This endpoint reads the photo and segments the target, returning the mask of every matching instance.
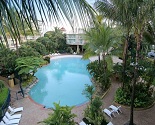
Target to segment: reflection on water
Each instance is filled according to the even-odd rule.
[[[68,58],[64,58],[56,59],[52,60],[50,64],[47,66],[43,67],[40,69],[38,71],[35,75],[39,80],[38,84],[31,89],[30,94],[31,98],[35,101],[48,107],[52,107],[53,106],[53,102],[60,102],[61,105],[67,105],[69,106],[78,105],[87,101],[87,100],[83,94],[82,96],[82,92],[85,88],[85,84],[92,84],[90,80],[90,76],[87,70],[86,71],[86,66],[89,62],[89,60],[81,60],[81,58],[74,57],[70,57]]]

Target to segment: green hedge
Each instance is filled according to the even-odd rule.
[[[147,87],[144,85],[136,85],[135,88],[135,96],[134,107],[137,108],[144,108],[149,106],[153,103],[154,99],[153,99],[149,90],[148,87]],[[115,98],[115,102],[119,103],[120,104],[130,106],[131,102],[131,89],[130,87],[127,89],[118,88],[118,90],[116,92]]]
[[[2,90],[1,92],[0,90],[0,108],[2,106],[8,95],[8,88],[4,87]]]
[[[9,92],[8,87],[7,89],[4,85],[4,83],[1,79],[0,82],[0,109],[6,100],[8,95],[8,90]],[[3,111],[0,111],[0,117],[2,112]]]

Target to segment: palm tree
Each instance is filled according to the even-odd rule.
[[[133,23],[133,27],[135,38],[137,44],[136,49],[136,57],[134,73],[133,82],[132,92],[131,103],[131,108],[130,121],[129,125],[133,125],[133,111],[134,103],[135,85],[137,81],[138,76],[137,76],[139,60],[140,59],[140,55],[141,45],[143,37],[143,34],[145,30],[148,23],[150,22],[154,6],[153,8],[153,6],[155,3],[155,1],[153,0],[147,0],[145,1],[136,1],[135,3],[131,4],[132,10],[131,9],[133,16],[132,14]]]
[[[77,116],[73,113],[70,111],[73,109],[73,105],[72,107],[66,106],[60,106],[60,102],[58,103],[54,103],[53,113],[49,114],[49,117],[43,121],[39,122],[40,123],[44,123],[46,125],[74,125],[76,124],[73,119]]]
[[[110,53],[112,46],[117,42],[115,41],[114,40],[113,33],[112,29],[104,24],[97,23],[94,28],[92,28],[87,31],[86,30],[85,38],[87,42],[86,46],[86,50],[84,54],[84,56],[85,58],[91,56],[96,53],[96,54],[100,56],[100,53],[102,56],[103,64],[99,63],[100,67],[102,64],[103,67],[103,73],[102,71],[103,79],[103,83],[110,83],[107,81],[109,81],[107,73],[107,71],[111,71],[113,62],[112,61],[111,53]]]
[[[130,14],[131,16],[131,14],[128,9],[127,9],[129,5],[128,4],[128,3],[123,0],[111,0],[110,2],[106,0],[104,1],[98,0],[95,4],[97,11],[105,17],[108,19],[106,20],[110,20],[112,24],[116,24],[122,26],[123,26],[123,27],[125,31],[125,35],[124,35],[125,37],[123,53],[123,70],[122,74],[123,78],[122,88],[124,88],[125,80],[125,73],[126,65],[127,55],[128,43],[130,34],[132,27],[131,23],[132,21]]]
[[[76,23],[80,24],[80,22],[82,26],[87,26],[94,15],[94,12],[92,8],[86,1],[86,0],[41,0],[15,0],[1,0],[0,3],[0,28],[3,38],[4,36],[5,41],[7,41],[6,32],[5,28],[7,28],[10,34],[11,38],[15,40],[15,42],[20,41],[20,34],[19,25],[22,24],[22,30],[25,31],[25,26],[23,22],[26,22],[27,25],[32,32],[33,28],[32,24],[34,24],[36,29],[38,30],[39,29],[38,24],[38,15],[42,19],[40,20],[44,22],[49,20],[50,21],[54,21],[58,23],[63,20],[68,20],[72,27],[72,23],[73,17],[76,17]],[[15,11],[11,11],[11,7],[15,9]],[[17,13],[17,17],[13,15],[15,15],[15,13]],[[19,20],[16,19],[18,18]]]
[[[137,77],[138,64],[140,56],[139,55],[142,40],[143,36],[142,36],[148,23],[151,21],[151,16],[153,16],[154,8],[153,6],[155,2],[154,0],[139,1],[125,0],[127,1],[119,0],[112,0],[109,2],[106,0],[104,2],[99,0],[98,1],[96,4],[101,13],[107,16],[105,17],[112,19],[113,21],[117,21],[118,24],[121,24],[126,27],[127,25],[127,36],[129,36],[129,33],[134,33],[136,44],[137,42],[136,50],[136,54],[134,76],[132,80],[132,91],[131,104],[131,108],[129,125],[133,125],[133,111],[134,103],[135,85],[137,81],[138,75]],[[128,45],[126,43],[125,51],[124,51],[126,54]],[[132,30],[134,32],[131,32],[131,28]],[[105,6],[106,5],[108,6]]]
[[[18,25],[19,36],[19,40],[18,39],[14,39],[12,35],[13,35],[10,29],[6,24],[6,22],[3,18],[2,22],[4,29],[4,31],[6,35],[5,43],[6,43],[7,48],[9,48],[9,44],[7,40],[8,39],[12,39],[13,43],[16,44],[16,49],[18,49],[18,42],[20,39],[22,42],[22,37],[29,35],[39,34],[39,32],[33,29],[33,30],[28,27],[27,22],[26,23],[23,19],[23,22],[21,22],[18,14],[15,9],[16,8],[10,8],[9,10],[10,12],[14,12],[14,17],[16,20],[13,20],[11,21],[14,23],[16,22]],[[2,30],[0,30],[0,34],[3,34]],[[23,31],[23,27],[24,25],[24,29]]]
[[[86,48],[85,52],[83,56],[83,58],[84,58],[88,59],[89,57],[94,55],[98,55],[98,60],[100,64],[100,54],[101,52],[98,48],[100,47],[94,44],[98,41],[97,38],[98,40],[97,36],[98,37],[97,35],[95,39],[95,36],[93,40],[92,37],[94,34],[99,35],[95,30],[95,28],[99,27],[99,25],[101,25],[103,18],[101,15],[97,15],[96,18],[94,28],[91,29],[87,31],[86,29],[85,33],[86,31],[85,40],[88,41],[85,45],[84,47]],[[91,42],[92,41],[94,42]]]

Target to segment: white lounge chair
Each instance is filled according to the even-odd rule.
[[[6,124],[2,121],[1,120],[0,125],[8,125]],[[17,124],[9,124],[12,125],[19,125]]]
[[[12,106],[7,107],[9,108],[10,112],[11,115],[17,112],[23,111],[23,107],[15,108],[10,107]]]
[[[117,117],[112,113],[115,111],[111,111],[105,108],[104,110],[103,110],[105,114],[107,114],[111,119],[113,114],[114,117]]]
[[[3,120],[5,123],[5,124],[10,125],[15,124],[19,124],[20,120],[21,119],[16,119],[10,120],[6,118],[6,115],[5,117],[4,115]]]
[[[79,125],[86,125],[86,123],[82,121],[82,122],[79,123]]]
[[[6,111],[5,115],[9,120],[16,119],[20,119],[22,115],[20,114],[11,115],[7,112]]]
[[[0,125],[7,125],[2,121],[1,120]]]
[[[75,52],[72,54],[76,55],[78,53]]]
[[[110,122],[106,125],[113,125],[112,122]]]
[[[113,105],[112,105],[108,107],[113,110],[113,111],[118,113],[118,115],[120,111],[122,114],[121,108],[120,110],[121,106],[117,106],[117,107]]]

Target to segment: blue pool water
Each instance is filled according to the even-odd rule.
[[[88,101],[88,99],[82,93],[85,88],[85,84],[87,84],[91,85],[90,75],[86,69],[86,66],[89,62],[89,60],[83,60],[79,57],[64,57],[66,58],[52,59],[50,63],[50,64],[39,69],[35,75],[39,80],[39,82],[30,90],[29,94],[30,96],[34,101],[47,107],[53,107],[53,102],[54,102],[58,103],[60,100],[60,105],[66,105],[70,106],[79,105]]]

